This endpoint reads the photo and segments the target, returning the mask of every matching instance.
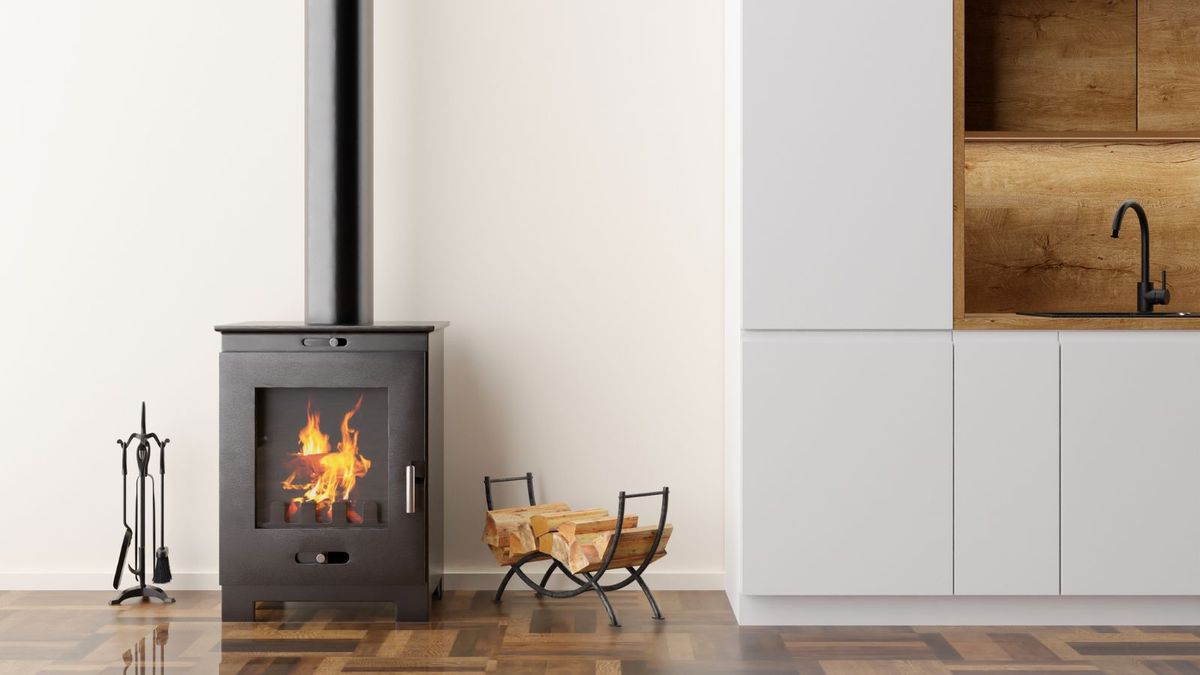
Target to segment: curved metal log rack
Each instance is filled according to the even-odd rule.
[[[540,597],[563,598],[575,597],[588,591],[594,591],[598,596],[613,627],[620,626],[607,593],[619,590],[636,582],[643,592],[651,608],[653,618],[660,621],[664,618],[642,574],[651,563],[658,549],[666,523],[668,504],[669,488],[664,487],[658,491],[627,494],[624,490],[619,493],[615,530],[601,567],[593,573],[581,572],[582,578],[570,572],[560,561],[541,551],[532,551],[510,565],[494,596],[494,602],[499,603],[510,580],[515,574]],[[628,577],[612,584],[601,584],[601,578],[609,569],[618,546],[622,532],[626,499],[659,496],[661,505],[660,516],[653,543],[645,557],[638,566],[623,568],[629,573]],[[536,505],[532,473],[527,473],[523,476],[500,478],[484,477],[485,496],[488,510],[494,510],[492,484],[505,482],[526,481],[529,505]],[[536,582],[521,569],[524,564],[543,559],[551,560],[551,565],[542,577],[540,582]],[[563,591],[550,590],[547,586],[555,570],[560,570],[567,579],[575,584],[576,588]]]

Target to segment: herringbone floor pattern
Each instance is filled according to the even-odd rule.
[[[179,593],[177,605],[133,605],[117,609],[108,607],[104,593],[0,592],[0,673],[74,672],[113,673],[210,672],[281,674],[485,672],[543,674],[646,673],[930,673],[965,675],[1098,672],[1149,675],[1200,675],[1200,627],[1117,627],[991,628],[881,627],[871,628],[737,627],[723,594],[712,592],[664,592],[657,595],[668,621],[652,622],[640,592],[617,592],[613,600],[624,626],[610,629],[596,598],[586,596],[566,601],[538,600],[528,590],[510,590],[503,605],[492,604],[490,593],[450,592],[435,608],[435,620],[425,625],[394,624],[387,606],[297,606],[260,608],[257,624],[222,624],[219,620],[219,594],[212,592]]]

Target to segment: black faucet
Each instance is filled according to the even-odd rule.
[[[1155,289],[1149,278],[1150,244],[1147,216],[1142,206],[1136,200],[1126,200],[1119,207],[1114,217],[1112,225],[1112,238],[1118,238],[1120,228],[1123,216],[1128,209],[1132,209],[1137,215],[1140,223],[1141,265],[1141,278],[1137,286],[1137,313],[1152,313],[1155,305],[1167,305],[1170,301],[1170,293],[1167,289],[1166,278],[1166,269],[1162,270],[1162,289]]]

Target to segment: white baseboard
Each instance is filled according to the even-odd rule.
[[[43,591],[112,591],[112,577],[111,573],[0,573],[0,590]],[[172,574],[173,578],[167,588],[171,590],[214,590],[219,588],[217,572],[182,572]],[[136,579],[127,572],[121,580],[121,588],[136,585]]]
[[[0,573],[0,590],[45,591],[111,591],[112,575],[103,573],[60,573],[42,574]],[[722,590],[724,581],[723,573],[658,573],[647,571],[645,578],[653,590]],[[450,590],[495,590],[503,575],[503,570],[497,571],[493,569],[472,572],[454,571],[445,573],[445,589]],[[214,572],[186,572],[173,574],[173,581],[166,587],[172,590],[219,590],[218,574]],[[133,577],[127,573],[122,581],[122,587],[134,584]],[[524,584],[518,578],[509,584],[510,589],[524,588]],[[606,574],[605,579],[620,579],[625,575],[614,573]],[[637,590],[636,584],[629,587]]]
[[[997,596],[887,597],[794,597],[741,595],[734,604],[740,625],[993,625],[1200,625],[1200,596],[1107,596],[1103,597],[1041,596],[1001,597]]]

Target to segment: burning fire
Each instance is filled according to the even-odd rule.
[[[307,424],[298,433],[299,450],[292,459],[292,473],[282,484],[283,489],[303,491],[303,495],[294,497],[288,511],[288,517],[292,516],[302,503],[308,501],[315,502],[318,513],[327,522],[332,519],[332,506],[335,501],[344,500],[348,501],[358,478],[365,476],[372,463],[360,454],[358,444],[358,430],[350,426],[350,421],[362,406],[361,395],[354,407],[343,415],[340,428],[341,438],[335,451],[331,451],[329,436],[320,431],[320,412],[313,410],[311,399],[307,406]],[[360,523],[362,518],[347,504],[347,517],[351,522]]]

